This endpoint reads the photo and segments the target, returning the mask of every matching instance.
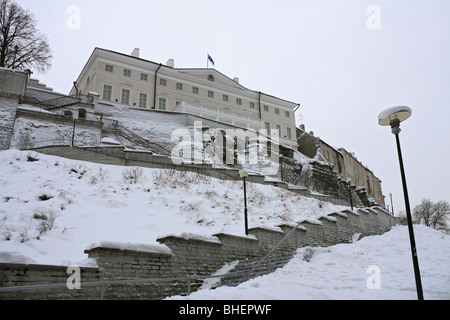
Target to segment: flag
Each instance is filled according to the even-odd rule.
[[[208,53],[208,59],[214,66],[214,61],[210,55]]]

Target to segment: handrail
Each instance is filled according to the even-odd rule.
[[[182,281],[187,280],[187,295],[191,295],[191,280],[197,279],[198,280],[203,280],[211,278],[222,278],[228,275],[226,274],[221,274],[217,275],[201,276],[196,275],[182,276],[178,277],[158,278],[134,279],[112,280],[100,281],[80,282],[80,288],[84,287],[101,286],[100,300],[104,300],[104,286],[108,285],[121,284],[136,284],[154,282],[161,282]],[[4,287],[0,287],[0,294],[3,292],[26,291],[33,290],[39,290],[61,288],[68,288],[68,282],[64,283],[46,284],[32,285],[18,286]],[[241,273],[237,273],[237,275],[245,275],[242,271]]]
[[[9,148],[18,147],[22,150],[33,150],[33,149],[46,147],[53,146],[70,146],[71,144],[71,139],[69,138],[59,138],[61,139],[42,140],[29,142],[25,142],[13,144],[11,144]],[[45,143],[44,145],[40,145],[40,143]],[[26,146],[28,145],[26,144],[30,145],[32,146]]]
[[[284,236],[282,240],[269,251],[261,260],[257,262],[247,274],[247,276],[251,274],[262,262],[278,248],[294,231],[300,226],[302,222],[304,221],[300,222],[289,232]]]
[[[124,130],[129,133],[130,133],[134,136],[146,143],[152,145],[154,145],[162,149],[170,154],[170,151],[169,151],[164,147],[155,142],[150,141],[142,137],[129,129],[122,125],[118,124],[117,127]]]

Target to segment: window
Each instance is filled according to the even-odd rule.
[[[131,70],[127,69],[124,69],[123,75],[129,77],[131,77]]]
[[[285,111],[285,117],[289,118],[290,116],[290,112],[289,111]]]
[[[278,136],[281,136],[281,125],[276,124],[278,125],[276,125],[276,129],[278,132]]]
[[[139,93],[139,107],[142,108],[147,108],[147,94],[143,93]]]
[[[267,130],[267,134],[271,133],[270,132],[270,123],[269,122],[265,122],[265,129]]]
[[[236,98],[236,104],[238,105],[242,105],[242,99],[238,98]]]
[[[292,139],[292,132],[290,127],[287,127],[287,137],[288,139]]]
[[[87,113],[86,109],[82,108],[81,108],[79,109],[78,110],[78,118],[82,119],[86,119],[86,115]]]
[[[166,99],[164,98],[159,98],[159,110],[166,110]]]
[[[210,98],[214,98],[214,92],[212,91],[208,91],[208,97]]]
[[[140,79],[143,81],[148,81],[148,75],[143,73],[141,73]]]
[[[166,79],[160,79],[160,85],[163,86],[167,86],[167,83]]]
[[[255,109],[255,103],[254,102],[250,102],[250,107],[251,109]]]
[[[177,83],[176,85],[176,89],[179,90],[183,90],[183,84],[181,83]]]
[[[265,105],[264,106],[264,111],[268,112],[269,110],[269,106]]]
[[[275,108],[275,114],[278,115],[280,114],[280,109],[279,108]]]
[[[129,104],[130,94],[130,90],[128,89],[122,89],[122,92],[121,103],[124,104],[128,105]]]
[[[105,69],[106,72],[111,72],[112,74],[113,70],[113,66],[111,65],[106,64]]]
[[[195,94],[199,94],[199,88],[197,87],[193,87],[192,93],[193,92]]]
[[[223,95],[223,100],[224,102],[228,102],[228,95]]]
[[[112,86],[110,85],[104,85],[103,90],[103,95],[102,99],[104,100],[111,101],[112,91]]]

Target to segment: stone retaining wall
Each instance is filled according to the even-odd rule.
[[[4,287],[9,287],[52,284],[62,284],[67,283],[68,277],[72,274],[67,272],[68,266],[37,265],[35,264],[20,264],[0,263],[0,289]],[[91,287],[80,290],[70,290],[66,288],[60,289],[45,289],[26,291],[0,292],[0,299],[23,300],[50,300],[73,299],[95,299],[100,297],[100,287]],[[98,267],[80,267],[81,280],[86,282],[99,281],[100,277],[100,273]]]
[[[98,268],[82,268],[82,282],[133,279],[192,277],[191,287],[193,291],[203,283],[194,276],[209,276],[228,262],[263,257],[292,231],[288,238],[275,250],[273,254],[293,254],[297,248],[307,246],[329,246],[339,243],[351,243],[353,234],[381,234],[399,222],[382,208],[363,208],[356,211],[346,210],[323,216],[318,219],[307,219],[301,222],[293,232],[295,225],[282,225],[272,228],[261,227],[249,229],[249,236],[244,236],[220,233],[208,237],[171,235],[158,238],[161,248],[157,247],[155,251],[121,249],[106,247],[101,243],[84,251],[97,261]],[[1,292],[2,287],[49,283],[63,283],[67,280],[66,267],[7,264],[0,264],[0,299],[100,299],[100,287],[84,287],[80,290],[70,290],[66,288],[36,291]],[[162,282],[139,284],[117,284],[105,286],[104,299],[160,299],[170,295],[186,294],[188,286],[186,280],[176,279]]]

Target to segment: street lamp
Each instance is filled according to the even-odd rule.
[[[240,170],[239,173],[240,177],[243,179],[244,193],[244,207],[245,225],[245,234],[248,235],[248,225],[247,212],[247,208],[246,189],[246,179],[248,176],[248,171],[243,169],[244,170]]]
[[[399,137],[400,129],[400,123],[410,117],[413,111],[409,107],[403,106],[397,106],[385,110],[378,115],[378,124],[382,126],[391,126],[392,133],[395,135],[397,147],[400,168],[402,180],[404,197],[408,224],[411,251],[414,269],[417,293],[419,300],[423,300],[423,294],[420,273],[417,254],[415,242],[408,194],[404,169],[402,156]]]
[[[351,182],[351,178],[348,178],[347,180],[349,188],[349,195],[350,199],[351,209],[353,212],[353,202],[352,197]]]
[[[392,193],[389,193],[390,197],[391,204],[392,214],[394,217],[394,211],[392,199]]]
[[[71,147],[75,146],[74,145],[74,141],[75,131],[76,120],[78,119],[78,116],[74,114],[73,115],[73,131],[72,136]]]

